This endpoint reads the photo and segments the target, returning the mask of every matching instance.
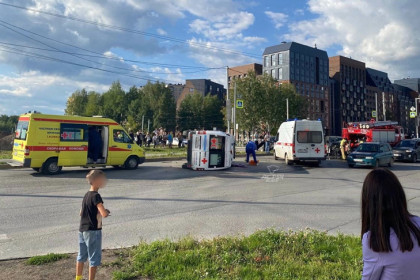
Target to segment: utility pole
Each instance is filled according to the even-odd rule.
[[[229,94],[229,68],[230,67],[226,66],[226,83],[227,87],[226,92],[226,109],[227,127],[228,133],[230,133],[230,129],[231,113]]]
[[[236,134],[237,136],[236,129],[236,111],[237,95],[237,85],[235,80],[234,85],[234,98],[233,115],[233,135],[236,142]]]
[[[289,101],[287,97],[286,100],[286,111],[287,119],[285,120],[289,120]]]
[[[385,94],[386,93],[382,92],[382,96],[383,110],[384,121],[386,121],[386,113],[385,98]]]
[[[415,120],[416,132],[416,138],[419,138],[419,128],[418,130],[419,125],[418,110],[418,101],[420,98],[415,98],[415,108],[416,116]]]
[[[143,114],[142,119],[142,134],[144,131],[144,117],[145,117]]]
[[[378,99],[377,92],[375,92],[375,105],[376,117],[376,121],[378,121]]]

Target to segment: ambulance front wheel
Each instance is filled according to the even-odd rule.
[[[62,166],[58,166],[58,162],[56,158],[50,158],[44,163],[41,170],[43,171],[41,172],[47,175],[52,175],[57,174],[62,170]]]
[[[131,157],[127,158],[126,162],[124,164],[124,168],[127,169],[132,170],[137,168],[139,164],[139,160],[138,157],[134,156],[129,156]]]

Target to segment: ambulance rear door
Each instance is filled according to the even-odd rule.
[[[58,147],[50,147],[56,149],[58,157],[58,166],[82,166],[86,165],[87,161],[88,147],[88,126],[84,124],[60,123],[60,141]]]

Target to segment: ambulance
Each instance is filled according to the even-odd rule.
[[[324,135],[322,123],[321,121],[309,120],[290,120],[292,121],[283,122],[278,130],[274,147],[274,159],[284,159],[287,164],[290,165],[297,162],[312,161],[319,165],[326,157],[324,142]]]
[[[234,138],[230,135],[222,131],[210,130],[205,130],[201,131],[194,131],[189,133],[188,138],[187,163],[182,167],[194,170],[218,170],[230,168],[232,164],[234,156]]]
[[[99,117],[90,117],[47,115],[36,113],[27,113],[19,117],[14,140],[12,165],[32,168],[36,171],[51,175],[61,172],[62,167],[80,166],[85,167],[103,167],[107,166],[122,167],[128,169],[135,169],[146,160],[144,150],[134,143],[122,126],[110,119]]]

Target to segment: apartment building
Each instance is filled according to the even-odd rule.
[[[217,96],[220,100],[224,100],[226,95],[226,90],[223,85],[212,81],[208,79],[188,79],[185,84],[181,93],[176,103],[178,108],[186,96],[195,92],[202,94],[203,96],[210,95],[208,94]]]
[[[267,47],[263,54],[263,72],[270,75],[281,83],[290,83],[295,86],[297,93],[307,97],[308,103],[308,108],[304,108],[307,114],[307,119],[321,119],[328,134],[330,133],[329,98],[329,62],[327,52],[323,50],[293,42],[283,42],[278,45]]]
[[[231,82],[237,79],[241,79],[247,77],[247,76],[250,71],[255,73],[257,76],[262,75],[263,68],[262,64],[255,63],[251,63],[251,64],[242,65],[234,67],[232,67],[228,69],[228,83],[230,88],[234,87],[233,86]]]

